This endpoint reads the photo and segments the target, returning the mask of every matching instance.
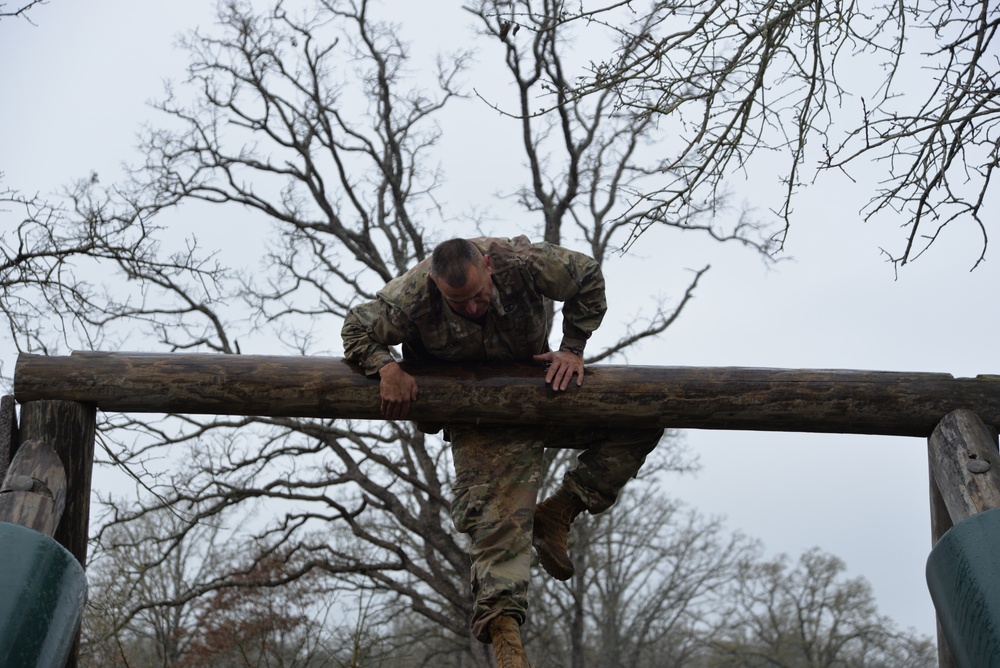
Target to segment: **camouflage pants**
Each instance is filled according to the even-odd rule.
[[[578,457],[578,463],[565,474],[563,484],[578,495],[592,514],[600,513],[612,505],[621,489],[637,472],[662,435],[662,429],[583,429],[487,425],[454,427],[450,431],[456,476],[452,514],[456,529],[470,536],[471,578],[474,600],[472,627],[474,635],[483,642],[490,642],[488,627],[490,620],[501,615],[511,616],[524,624],[527,610],[527,591],[530,573],[533,516],[540,484],[543,447],[586,448]]]

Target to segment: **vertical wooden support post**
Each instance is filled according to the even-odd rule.
[[[96,427],[96,407],[73,401],[41,400],[23,403],[20,408],[19,443],[35,440],[46,442],[54,448],[62,462],[66,473],[67,496],[63,515],[54,536],[55,540],[69,551],[82,565],[86,565],[89,522],[91,482],[93,465]],[[73,668],[77,665],[78,644],[78,636],[66,666]]]
[[[997,445],[997,434],[988,428],[976,414],[969,410],[959,409],[945,416],[934,430],[928,442],[931,528],[934,546],[954,526],[973,516],[986,511],[1000,508],[1000,456]],[[958,664],[947,642],[939,614],[937,626],[939,667],[944,668],[955,668]]]
[[[10,395],[0,396],[0,482],[4,479],[8,467],[16,451],[18,440],[18,431],[15,410],[15,398]]]
[[[939,488],[934,476],[933,461],[931,455],[929,442],[929,464],[930,511],[932,542],[932,548],[953,525]],[[939,615],[935,614],[936,622],[937,651],[939,668],[957,668],[950,651],[941,623]]]
[[[96,423],[96,410],[93,406],[71,401],[32,401],[22,404],[19,430],[20,444],[34,439],[45,442],[54,447],[62,462],[66,473],[67,497],[62,520],[54,536],[56,540],[73,554],[82,565],[86,564],[89,523],[89,509]]]

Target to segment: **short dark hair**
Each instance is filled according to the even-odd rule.
[[[466,282],[468,266],[472,264],[477,265],[482,261],[483,254],[471,241],[461,238],[456,238],[441,243],[433,250],[431,258],[430,273],[434,278],[443,280],[448,284],[455,287],[462,287]]]

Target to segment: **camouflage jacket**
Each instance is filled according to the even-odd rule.
[[[601,322],[606,311],[605,284],[599,264],[586,255],[547,243],[531,243],[524,235],[513,239],[479,238],[470,240],[484,253],[490,255],[493,272],[494,292],[490,309],[482,322],[467,319],[452,311],[429,276],[430,258],[426,259],[384,287],[373,301],[354,306],[347,315],[342,331],[346,359],[362,366],[366,374],[373,375],[393,358],[389,346],[403,344],[404,357],[456,361],[530,361],[532,355],[548,351],[545,299],[563,301],[563,336],[560,349],[582,354],[586,341]]]

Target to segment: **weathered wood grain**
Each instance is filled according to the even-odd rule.
[[[587,368],[584,386],[556,394],[544,384],[542,367],[528,364],[504,365],[431,365],[406,367],[418,378],[420,397],[412,406],[409,418],[429,422],[560,423],[718,429],[852,433],[928,436],[943,417],[957,408],[969,408],[994,427],[1000,424],[1000,376],[955,379],[950,374],[839,370],[804,370],[594,365]],[[21,354],[15,368],[14,395],[19,402],[58,399],[90,403],[106,411],[288,416],[379,420],[378,380],[364,377],[357,368],[338,358],[195,354],[77,353],[60,358]]]
[[[934,545],[956,524],[976,513],[1000,506],[1000,463],[994,434],[971,410],[959,409],[945,416],[928,439],[929,476],[932,541]],[[957,665],[951,652],[940,619],[937,628],[938,664],[940,668],[953,668]]]
[[[0,398],[0,481],[2,481],[14,455],[18,441],[17,430],[17,423],[15,409],[16,402],[12,395],[5,395]]]
[[[67,494],[62,518],[53,536],[55,540],[72,553],[82,565],[86,564],[87,546],[89,523],[89,508],[96,422],[96,412],[93,406],[71,401],[42,400],[21,403],[20,438],[21,447],[31,441],[40,441],[50,444],[62,463],[65,472]]]
[[[20,446],[0,487],[0,521],[21,525],[53,537],[65,506],[67,489],[65,471],[58,455],[52,447],[40,441],[28,441]]]
[[[931,472],[953,525],[976,513],[1000,507],[1000,456],[992,433],[973,411],[960,409],[946,415],[929,437],[929,455]]]

